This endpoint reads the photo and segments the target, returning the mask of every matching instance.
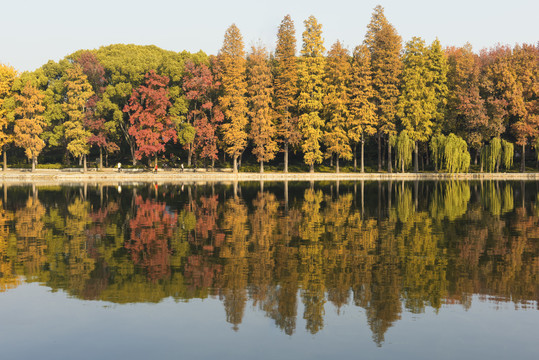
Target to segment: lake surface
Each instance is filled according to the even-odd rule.
[[[484,359],[539,359],[539,182],[427,182],[356,182],[258,182],[227,184],[134,184],[67,186],[2,186],[0,213],[0,359],[210,359],[311,359],[315,358]]]

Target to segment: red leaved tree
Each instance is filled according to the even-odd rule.
[[[129,114],[130,127],[128,133],[135,138],[137,148],[135,152],[135,157],[138,161],[145,155],[149,160],[155,156],[155,163],[157,166],[157,154],[165,150],[165,145],[168,141],[172,140],[176,141],[177,135],[173,122],[167,111],[171,105],[168,88],[169,77],[157,75],[153,69],[145,75],[145,83],[132,91],[132,95],[128,103],[124,107],[123,111]]]
[[[195,65],[192,61],[188,61],[185,66],[185,73],[183,83],[183,88],[186,97],[190,102],[190,110],[188,114],[188,120],[195,126],[195,137],[193,145],[195,151],[203,158],[210,159],[213,167],[218,153],[217,143],[218,139],[217,131],[218,125],[223,121],[224,116],[220,109],[215,103],[213,97],[220,85],[215,79],[209,67],[204,64]]]
[[[89,98],[86,105],[86,109],[84,125],[92,134],[88,139],[88,143],[98,147],[100,152],[99,165],[100,170],[103,166],[103,148],[108,152],[115,152],[119,150],[119,146],[110,139],[115,130],[115,126],[113,121],[108,122],[99,114],[98,105],[101,100],[106,87],[105,69],[94,54],[89,51],[83,51],[77,59],[77,63],[81,65],[82,69],[93,89],[94,95]]]

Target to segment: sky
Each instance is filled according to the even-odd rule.
[[[476,51],[499,44],[534,43],[539,42],[539,0],[495,0],[485,1],[463,0],[381,0],[375,1],[353,0],[273,0],[269,1],[243,0],[132,0],[128,1],[106,0],[0,0],[0,63],[11,65],[20,71],[34,70],[50,60],[57,61],[79,49],[93,49],[116,43],[147,45],[155,45],[167,50],[196,52],[202,50],[209,54],[218,54],[226,30],[233,22],[238,26],[243,36],[246,48],[259,43],[274,51],[278,26],[285,15],[290,14],[295,23],[299,49],[304,26],[303,21],[313,14],[321,24],[326,50],[338,39],[351,50],[362,42],[374,7],[379,4],[385,8],[385,15],[406,42],[416,35],[431,43],[437,36],[444,46],[462,46],[468,41]]]

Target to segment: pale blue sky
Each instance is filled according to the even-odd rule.
[[[56,61],[79,49],[90,49],[116,43],[153,44],[168,50],[196,52],[201,49],[209,54],[216,54],[221,46],[225,30],[232,22],[237,24],[248,47],[260,41],[270,50],[274,50],[277,29],[283,17],[289,13],[295,22],[299,47],[304,20],[312,14],[322,23],[326,49],[339,38],[350,49],[362,42],[374,5],[381,4],[385,9],[385,14],[406,42],[413,36],[419,36],[430,42],[437,36],[444,46],[460,46],[469,41],[476,50],[498,44],[535,43],[539,40],[539,0],[488,1],[456,0],[451,1],[419,0],[387,0],[383,1],[341,0],[278,0],[266,1],[244,0],[200,1],[133,0],[129,1],[99,0],[80,1],[74,0],[0,0],[1,17],[0,24],[0,62],[9,64],[20,70],[33,70],[51,59]]]

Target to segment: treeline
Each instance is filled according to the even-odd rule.
[[[350,52],[338,41],[326,52],[322,35],[322,26],[313,15],[305,21],[301,48],[297,57],[295,25],[289,15],[279,25],[275,50],[271,55],[262,45],[245,49],[240,31],[234,24],[226,31],[222,48],[216,56],[165,51],[154,46],[113,45],[90,51],[77,51],[57,63],[51,61],[35,71],[19,74],[11,67],[0,64],[0,140],[6,168],[6,152],[23,149],[33,168],[38,160],[68,164],[77,159],[86,168],[87,155],[99,156],[99,167],[110,157],[116,161],[129,157],[133,164],[141,160],[178,164],[214,166],[216,161],[237,171],[245,153],[260,162],[260,172],[283,151],[284,172],[288,171],[290,151],[303,155],[303,162],[312,171],[327,158],[337,172],[341,161],[353,161],[353,170],[365,171],[365,146],[377,153],[377,170],[397,171],[433,169],[454,172],[468,171],[471,163],[478,164],[478,171],[498,171],[511,168],[515,157],[519,158],[521,171],[525,171],[526,150],[534,148],[539,162],[539,45],[500,46],[474,53],[470,45],[443,48],[438,39],[430,44],[415,36],[405,44],[385,16],[381,6],[376,6],[363,41]]]
[[[469,309],[474,295],[499,302],[513,302],[516,307],[537,307],[539,200],[535,183],[469,182],[358,182],[354,183],[298,184],[247,184],[200,186],[123,186],[121,192],[114,186],[54,187],[4,187],[4,200],[0,207],[0,292],[16,287],[24,280],[35,281],[81,299],[108,301],[116,303],[158,302],[168,297],[184,301],[195,298],[221,299],[227,320],[235,328],[240,327],[248,304],[253,303],[285,333],[291,335],[296,331],[297,319],[306,319],[305,328],[313,334],[323,329],[329,303],[338,308],[348,305],[363,307],[375,341],[381,345],[387,330],[401,318],[403,311],[422,313],[426,308],[441,309],[444,304],[459,304]]]

